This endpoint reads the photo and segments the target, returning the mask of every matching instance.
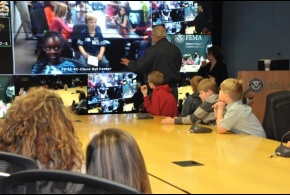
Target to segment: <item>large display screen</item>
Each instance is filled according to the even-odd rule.
[[[64,44],[58,45],[48,45],[45,35],[49,30],[43,5],[39,7],[42,1],[33,1],[28,4],[32,30],[30,35],[25,32],[25,25],[17,6],[17,1],[0,1],[0,55],[1,63],[0,70],[1,78],[8,79],[9,83],[3,90],[14,91],[15,96],[19,95],[20,88],[28,90],[30,86],[41,85],[41,80],[54,83],[58,80],[62,81],[63,85],[56,88],[55,84],[47,85],[47,87],[63,92],[69,100],[68,105],[74,100],[78,103],[78,94],[75,90],[86,92],[87,113],[119,113],[135,111],[129,100],[136,90],[137,83],[142,82],[135,73],[131,72],[128,68],[120,63],[120,58],[138,59],[148,47],[153,44],[151,35],[153,26],[162,25],[167,29],[168,40],[179,47],[183,56],[181,73],[197,72],[202,60],[206,58],[206,50],[211,44],[211,2],[205,1],[86,1],[82,8],[76,3],[80,1],[67,1],[68,13],[63,19],[68,27],[72,28],[72,33],[64,39]],[[79,49],[79,39],[92,45],[103,45],[105,50],[102,62],[95,58],[81,59],[83,55]],[[85,34],[87,28],[85,17],[87,13],[92,14],[97,20],[98,31],[96,33],[102,36],[97,39]],[[89,79],[94,78],[95,85],[98,86],[95,80],[98,77],[102,78],[106,85],[107,96],[104,98],[99,95],[97,88],[91,88]],[[206,20],[207,34],[195,32],[198,24],[199,7],[201,7]],[[50,60],[56,57],[59,64],[55,67]],[[79,78],[83,81],[77,86],[71,83]],[[6,104],[14,99],[5,97],[3,100]],[[57,49],[61,51],[56,54],[47,54]],[[111,78],[116,81],[115,86],[110,83]],[[121,22],[128,19],[126,26]],[[27,38],[33,34],[33,38]]]
[[[211,37],[210,35],[182,35],[178,34],[180,35],[172,35],[171,38],[171,42],[177,46],[180,50],[182,54],[182,64],[180,72],[197,72],[199,69],[202,63],[202,61],[208,61],[207,58],[207,49],[212,46],[212,42]]]
[[[130,2],[127,9],[124,3],[116,3],[109,1],[90,1],[90,4],[84,4],[88,11],[78,11],[77,6],[74,1],[69,4],[70,12],[68,21],[68,26],[72,28],[72,32],[67,38],[65,46],[61,55],[62,59],[68,63],[73,64],[74,68],[68,69],[61,66],[56,74],[68,74],[75,73],[80,74],[104,72],[111,72],[128,71],[126,66],[120,64],[120,60],[123,56],[132,59],[136,59],[141,56],[145,49],[151,45],[151,33],[152,27],[148,16],[150,5],[149,1],[137,2]],[[44,32],[37,32],[39,40],[35,41],[35,45],[30,44],[31,48],[27,48],[25,41],[18,35],[19,39],[15,39],[14,48],[15,59],[14,62],[14,74],[46,74],[46,71],[33,71],[33,67],[40,64],[45,67],[45,64],[37,62],[42,60],[40,56],[34,55],[34,51],[39,54],[41,52],[45,54],[41,55],[45,58],[48,52],[44,52],[42,48],[46,43],[40,36]],[[87,26],[85,22],[85,17],[87,13],[92,14],[97,20],[97,25],[99,29],[94,37],[86,32]],[[42,14],[40,10],[31,10],[31,18],[37,30],[38,23],[43,23],[48,22],[39,19],[39,15]],[[79,40],[81,40],[85,51],[90,53],[91,58],[84,59],[78,47]],[[102,61],[96,59],[97,53],[93,54],[91,53],[99,51],[101,46],[105,46],[105,50]],[[24,58],[19,58],[16,56],[21,56],[28,50],[30,50],[30,55]],[[122,26],[122,21],[128,19],[127,26]],[[140,30],[135,27],[147,27]],[[125,14],[124,18],[119,15],[120,13]]]
[[[159,25],[163,25],[166,29],[168,34],[207,34],[207,35],[211,34],[212,28],[212,2],[210,1],[153,1],[152,6],[152,10],[153,26]]]

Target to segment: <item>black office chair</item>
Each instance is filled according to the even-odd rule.
[[[85,23],[80,23],[78,24],[74,24],[73,28],[73,32],[71,36],[71,48],[73,49],[74,53],[74,59],[79,59],[80,55],[81,55],[79,50],[78,48],[77,41],[82,30],[86,28],[87,27]]]
[[[245,104],[249,105],[252,100],[254,97],[255,96],[250,93],[254,91],[250,88],[248,89],[247,90],[243,92],[242,96],[242,100],[243,104]]]
[[[38,169],[38,167],[35,161],[31,158],[17,154],[6,152],[1,151],[0,154],[0,171],[3,175],[7,174],[8,175],[13,173],[30,169]]]
[[[2,188],[2,179],[10,175],[11,174],[21,171],[33,169],[38,169],[38,167],[35,161],[31,158],[16,154],[2,151],[1,153],[0,151],[0,192]]]
[[[49,28],[45,14],[44,9],[37,9],[30,12],[31,20],[34,24],[36,29],[37,45],[37,47],[35,51],[35,54],[38,54],[41,48],[42,50],[43,46],[43,36],[44,32],[49,30]]]
[[[2,193],[6,194],[10,194],[17,193],[17,188],[21,187],[26,191],[21,191],[27,194],[50,194],[54,193],[61,194],[73,194],[77,193],[82,194],[141,194],[138,190],[115,182],[89,175],[73,172],[57,170],[31,170],[27,171],[24,171],[13,174],[3,179],[3,184]]]
[[[265,112],[263,120],[263,124],[262,124],[266,134],[266,137],[269,139],[280,141],[283,135],[290,130],[290,122],[289,118],[290,110],[290,91],[282,90],[283,91],[279,91],[268,94],[266,98],[266,103]],[[284,140],[288,140],[290,139],[286,139]]]

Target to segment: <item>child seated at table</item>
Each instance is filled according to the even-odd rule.
[[[218,102],[213,106],[216,118],[217,128],[217,133],[226,133],[231,132],[239,134],[246,134],[253,135],[265,138],[266,136],[265,132],[261,124],[257,118],[252,111],[251,107],[245,104],[243,104],[241,99],[243,92],[242,82],[243,81],[231,78],[223,81],[220,86],[219,98],[219,102]]]
[[[185,117],[191,114],[200,106],[202,102],[199,96],[198,90],[197,90],[199,82],[204,78],[202,77],[197,75],[193,77],[192,78],[190,81],[193,94],[187,96],[182,107],[182,110],[179,116],[180,117]]]
[[[166,117],[166,118],[161,120],[161,123],[165,125],[176,124],[183,124],[187,125],[190,124],[194,124],[199,121],[204,124],[214,124],[215,122],[214,110],[213,110],[212,106],[218,101],[217,86],[216,82],[212,78],[209,78],[201,80],[198,86],[199,95],[202,101],[202,104],[196,109],[194,113],[185,117],[181,117],[175,118]]]
[[[148,81],[149,87],[153,90],[152,93],[151,99],[149,99],[147,85],[143,85],[141,89],[141,91],[144,97],[144,105],[146,109],[147,112],[154,115],[160,115],[164,116],[173,117],[178,116],[178,110],[176,101],[168,84],[163,85],[164,81],[163,75],[161,72],[157,71],[152,71],[148,76]]]
[[[88,63],[89,58],[92,57],[98,58],[94,60],[98,60],[98,65],[96,66],[103,67],[109,67],[109,63],[104,54],[105,53],[105,49],[106,43],[104,39],[102,34],[101,29],[97,24],[97,19],[95,15],[91,13],[87,13],[85,17],[85,22],[87,26],[87,28],[83,29],[80,34],[77,42],[79,50],[80,51],[82,55],[81,55],[79,60],[84,63]]]

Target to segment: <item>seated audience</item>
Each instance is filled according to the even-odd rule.
[[[152,93],[151,99],[149,99],[147,85],[143,85],[141,89],[141,91],[144,97],[144,105],[146,109],[147,112],[154,115],[160,115],[165,116],[174,117],[178,116],[178,112],[177,103],[168,84],[163,85],[164,81],[164,78],[162,73],[158,71],[153,71],[148,75],[148,79],[149,87],[153,90]]]
[[[194,76],[190,81],[192,90],[193,92],[192,94],[187,96],[182,107],[182,110],[179,116],[180,117],[185,117],[189,115],[194,113],[194,112],[202,103],[201,98],[200,100],[199,94],[197,90],[199,82],[204,78],[200,76]]]
[[[216,82],[212,79],[208,78],[200,81],[198,85],[199,96],[202,100],[202,104],[196,109],[194,113],[185,117],[181,117],[175,118],[166,117],[166,118],[161,120],[161,123],[166,125],[175,124],[183,124],[187,125],[190,124],[194,124],[198,122],[209,125],[210,124],[214,124],[215,122],[214,110],[213,110],[212,106],[218,101],[217,86]]]
[[[43,38],[44,42],[44,47],[39,56],[38,57],[37,63],[33,66],[31,74],[61,74],[76,73],[76,67],[74,63],[73,62],[62,59],[61,60],[61,56],[64,50],[64,43],[65,41],[59,33],[55,32],[51,32],[49,31],[45,33]]]
[[[103,178],[110,180],[135,188],[141,192],[147,194],[152,193],[150,183],[147,172],[145,163],[141,152],[137,143],[132,135],[127,132],[123,130],[117,129],[105,129],[107,130],[102,130],[99,134],[95,135],[90,142],[87,148],[86,155],[86,168],[87,174]]]
[[[265,132],[261,124],[257,118],[252,111],[251,107],[245,104],[243,104],[241,99],[243,92],[242,81],[240,80],[234,79],[230,78],[232,79],[227,79],[222,82],[220,86],[219,98],[219,102],[218,102],[213,106],[215,114],[217,126],[217,133],[226,133],[231,132],[239,134],[247,134],[266,138]]]
[[[3,121],[0,128],[0,150],[2,151],[14,153],[26,156],[35,159],[40,169],[52,169],[72,171],[80,171],[83,160],[83,153],[80,141],[76,135],[70,112],[67,107],[65,107],[62,100],[59,95],[50,90],[40,87],[38,88],[30,88],[26,95],[16,97],[7,112],[6,118]]]
[[[79,101],[78,103],[73,102],[72,106],[72,110],[77,114],[87,114],[86,99],[87,99],[86,95],[84,91],[79,91],[79,97],[78,95]]]

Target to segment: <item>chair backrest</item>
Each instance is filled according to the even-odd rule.
[[[10,174],[21,171],[33,169],[38,169],[38,167],[35,161],[31,158],[24,156],[12,153],[6,152],[2,152],[1,150],[0,155],[0,172],[3,173]]]
[[[40,34],[42,34],[49,29],[47,21],[45,14],[44,9],[37,9],[32,11],[31,10],[30,17],[31,15],[31,20],[34,24],[36,28],[37,32],[35,33]]]
[[[78,24],[74,24],[73,28],[73,32],[71,37],[72,41],[72,47],[73,49],[78,51],[77,41],[80,34],[82,30],[86,28],[87,27],[85,23],[80,23]]]
[[[26,170],[38,169],[38,167],[35,161],[31,158],[24,156],[12,153],[0,151],[0,192],[2,189],[2,179],[14,173]]]
[[[285,138],[282,140],[281,139],[286,132],[290,131],[290,91],[288,91],[286,92],[280,96],[279,96],[273,100],[272,107],[272,116],[273,120],[274,130],[275,139],[279,141],[281,141],[289,140],[289,137]]]
[[[89,175],[73,172],[57,170],[27,170],[29,171],[24,171],[13,174],[3,179],[3,186],[2,193],[8,194],[17,193],[16,189],[21,186],[25,193],[30,194],[49,194],[53,193],[64,194],[76,194],[74,193],[85,194],[141,194],[138,190],[115,182]]]
[[[266,138],[280,141],[283,135],[290,130],[290,122],[289,118],[290,110],[290,91],[282,90],[283,91],[279,91],[268,94],[266,98],[266,103],[265,112],[263,120],[263,124],[262,124],[266,134]]]

